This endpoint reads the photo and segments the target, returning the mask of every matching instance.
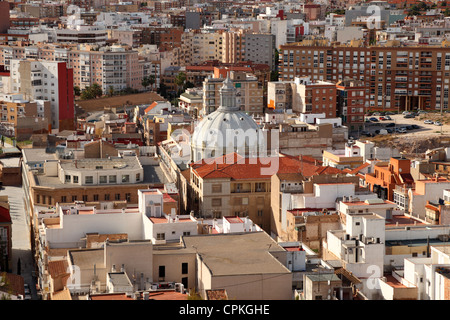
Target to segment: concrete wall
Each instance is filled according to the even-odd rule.
[[[85,237],[86,233],[96,232],[108,234],[111,233],[127,233],[130,240],[143,240],[142,216],[141,213],[116,213],[114,214],[103,214],[81,215],[67,215],[62,217],[61,224],[63,228],[59,229],[46,229],[46,242],[53,248],[63,248],[78,247],[81,242],[81,238]]]

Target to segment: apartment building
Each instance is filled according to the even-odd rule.
[[[74,127],[75,114],[74,107],[73,76],[74,70],[68,66],[66,62],[38,60],[24,59],[11,59],[10,90],[13,93],[19,93],[23,95],[25,99],[46,100],[50,102],[51,110],[51,120],[50,124],[52,129],[67,130],[72,130]]]
[[[400,187],[411,188],[414,184],[414,180],[410,173],[410,160],[400,157],[393,157],[387,162],[379,162],[375,164],[373,173],[365,173],[365,180],[371,191],[376,192],[380,198],[392,201],[394,200],[394,190],[397,186]]]
[[[69,43],[67,44],[76,43],[81,43],[92,44],[105,45],[108,38],[107,30],[103,27],[99,26],[83,25],[76,25],[76,26],[65,28],[61,28],[54,30],[55,36],[55,42],[62,43]]]
[[[49,132],[51,128],[52,118],[51,106],[50,101],[42,100],[35,100],[37,101],[23,99],[23,94],[7,94],[2,96],[0,94],[1,118],[2,122],[7,122],[11,126],[13,130],[10,134],[16,137],[16,139],[20,141],[29,139],[33,133],[44,133]]]
[[[268,95],[267,99],[269,108],[280,112],[288,110],[298,113],[314,113],[312,114],[324,113],[327,118],[336,118],[336,85],[331,82],[319,80],[317,81],[313,80],[308,76],[304,77],[296,77],[291,81],[285,80],[274,82],[269,82],[268,87]]]
[[[99,48],[94,45],[63,45],[45,44],[25,47],[15,46],[0,46],[0,64],[5,65],[5,70],[11,70],[11,59],[38,59],[50,62],[65,62],[68,68],[73,71],[73,83],[70,87],[78,86],[81,90],[95,83],[99,84],[104,92],[108,92],[111,86],[115,92],[127,88],[142,89],[142,80],[145,72],[147,75],[153,71],[151,60],[139,59],[139,54],[137,50],[133,50],[125,46],[115,45],[108,47]]]
[[[336,108],[337,116],[339,116],[348,127],[350,131],[360,131],[364,129],[364,116],[370,102],[366,100],[366,89],[363,81],[353,80],[345,79],[347,80],[340,81],[336,84],[337,94]]]
[[[198,64],[202,63],[208,60],[222,60],[223,50],[223,42],[221,33],[210,32],[206,32],[188,31],[189,32],[184,32],[181,38],[182,48],[182,59],[183,65],[187,65]]]
[[[214,76],[206,78],[203,83],[203,115],[209,114],[215,111],[220,106],[220,89],[223,85],[223,82],[229,72],[229,77],[236,90],[236,103],[240,108],[240,110],[255,114],[262,113],[264,108],[263,101],[263,89],[257,78],[253,75],[248,73],[235,71],[231,68],[218,68],[214,67]]]
[[[288,44],[280,46],[280,80],[292,80],[296,77],[311,76],[311,80],[320,80],[336,82],[350,78],[363,81],[365,88],[365,100],[369,102],[368,109],[373,110],[388,110],[399,111],[417,109],[448,110],[448,89],[450,78],[450,54],[447,47],[443,44],[422,46],[418,45],[403,45],[398,41],[388,41],[385,45],[371,46],[364,46],[357,41],[350,45],[332,45],[323,40],[306,40],[296,44]]]

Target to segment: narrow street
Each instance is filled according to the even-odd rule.
[[[7,195],[9,200],[10,208],[10,213],[12,221],[12,254],[13,258],[12,265],[12,273],[19,274],[24,277],[24,282],[30,285],[31,294],[33,299],[37,298],[35,282],[32,276],[32,271],[34,271],[34,264],[31,249],[30,234],[28,217],[24,208],[24,192],[22,187],[8,186],[4,186],[0,191],[0,195]],[[20,273],[18,269],[18,262],[20,258]]]

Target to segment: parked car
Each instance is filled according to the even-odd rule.
[[[373,122],[378,122],[378,119],[374,117],[369,118],[369,120]]]
[[[410,125],[414,128],[412,129],[420,129],[421,127],[417,125],[413,124],[415,125]]]
[[[431,120],[426,120],[425,119],[424,124],[432,124],[435,123]]]
[[[382,117],[379,117],[379,120],[383,121],[387,120],[384,116],[380,116]]]
[[[434,125],[438,126],[442,126],[443,125],[440,121],[436,121],[435,120]]]
[[[361,135],[368,136],[372,135],[370,133],[370,132],[363,130],[362,132],[361,130]]]
[[[427,114],[428,112],[423,110],[419,110],[418,113],[419,114]]]
[[[393,115],[396,113],[389,111],[384,114],[386,115]]]
[[[392,119],[389,115],[385,115],[387,116],[384,116],[385,120],[392,120]]]
[[[389,133],[393,133],[393,130],[388,128],[385,130]]]
[[[399,128],[397,132],[400,133],[407,133],[407,131],[405,127],[400,127],[402,128]]]
[[[413,114],[408,114],[404,115],[404,118],[415,118],[415,115]]]
[[[391,122],[389,123],[388,124],[387,122],[386,127],[395,127],[395,123]]]

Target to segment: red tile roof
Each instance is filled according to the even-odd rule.
[[[336,168],[315,165],[313,161],[317,161],[311,157],[310,159],[303,157],[299,158],[285,155],[281,155],[276,157],[244,158],[237,153],[233,153],[210,160],[201,160],[192,164],[192,168],[197,175],[203,179],[208,178],[212,179],[217,178],[229,178],[235,180],[267,179],[272,175],[278,173],[292,173],[301,172],[306,177],[323,174],[337,174],[343,172]]]
[[[4,286],[0,286],[0,292],[10,293],[11,294],[16,296],[20,294],[20,295],[24,295],[24,278],[20,275],[18,275],[10,273],[2,273],[4,272],[0,273],[0,277],[6,276],[6,285]]]
[[[49,261],[48,264],[48,271],[51,277],[55,279],[59,276],[64,275],[64,276],[68,275],[68,264],[66,260],[58,260],[54,261]]]
[[[157,102],[153,102],[150,106],[146,108],[144,112],[147,113],[153,109],[153,108],[157,106],[158,103]]]

